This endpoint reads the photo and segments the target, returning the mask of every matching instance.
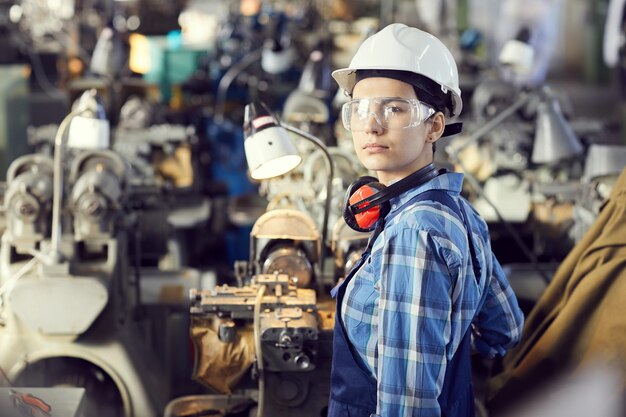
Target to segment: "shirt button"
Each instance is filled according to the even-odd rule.
[[[396,204],[393,204],[392,207],[393,210],[395,210],[397,206]]]

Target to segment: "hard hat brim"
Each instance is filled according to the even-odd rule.
[[[348,68],[342,68],[344,69],[339,69],[332,72],[332,76],[338,84],[340,88],[344,90],[347,94],[351,95],[355,84],[356,76],[356,70]]]

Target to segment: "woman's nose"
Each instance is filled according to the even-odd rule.
[[[382,123],[379,118],[379,117],[375,112],[371,112],[368,116],[366,121],[365,128],[365,132],[368,133],[373,133],[378,134],[382,133],[383,129],[384,129]]]

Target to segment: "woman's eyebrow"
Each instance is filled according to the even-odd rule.
[[[411,100],[411,98],[404,97],[398,96],[393,96],[389,97],[381,97],[388,100]]]
[[[380,96],[378,97],[367,97],[353,98],[353,100],[358,100],[367,99],[371,100],[380,99],[388,99],[394,100],[398,99],[403,100],[410,100],[409,98],[398,96]]]

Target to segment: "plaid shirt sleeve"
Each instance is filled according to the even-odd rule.
[[[497,259],[492,254],[492,272],[490,284],[487,290],[484,302],[473,323],[472,342],[473,347],[477,352],[486,357],[504,356],[507,350],[516,345],[521,338],[524,319],[523,314],[518,306],[516,297]]]
[[[460,300],[466,298],[463,286],[455,283],[456,277],[450,273],[445,257],[449,251],[428,231],[406,228],[389,236],[382,251],[380,287],[377,372],[378,394],[377,414],[383,417],[418,416],[440,416],[441,411],[437,399],[442,389],[449,349],[454,343],[458,345],[463,334],[453,327],[453,317],[463,313]],[[451,343],[454,333],[461,336]],[[468,298],[479,299],[478,293]]]

